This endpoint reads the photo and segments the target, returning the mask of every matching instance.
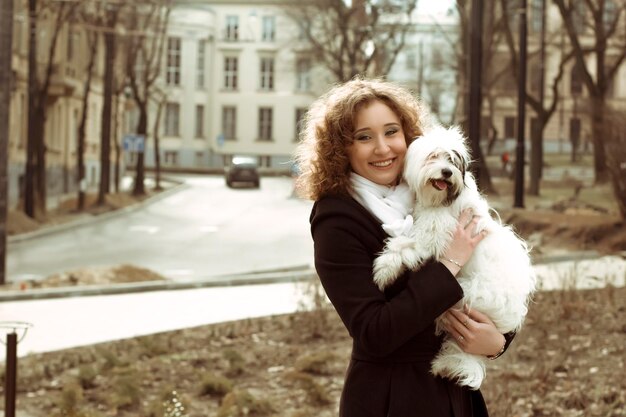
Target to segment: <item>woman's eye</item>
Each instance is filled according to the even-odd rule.
[[[359,135],[361,136],[357,136],[356,139],[357,141],[361,141],[368,140],[370,137],[367,135]]]
[[[386,131],[386,135],[389,136],[393,135],[398,132],[398,129],[390,129]]]

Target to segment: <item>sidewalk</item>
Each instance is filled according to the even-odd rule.
[[[135,285],[135,292],[128,292],[128,287],[124,284],[125,293],[115,290],[115,285],[109,286],[109,292],[104,286],[99,290],[112,295],[88,295],[82,288],[58,289],[54,291],[57,298],[24,298],[19,301],[7,301],[0,303],[0,318],[4,321],[21,321],[34,324],[18,347],[18,355],[57,350],[109,341],[227,321],[295,312],[307,305],[310,285],[316,282],[315,273],[310,270],[300,270],[228,277],[218,284],[213,283],[204,288],[198,288],[190,283],[186,289],[158,288],[151,283]],[[545,291],[563,288],[581,289],[602,287],[607,285],[624,286],[626,275],[626,259],[618,256],[592,257],[592,253],[587,253],[588,259],[582,259],[583,252],[560,257],[560,262],[536,264],[536,269],[540,281],[539,290]],[[145,285],[152,286],[150,291],[145,291]],[[4,360],[4,351],[0,357],[0,361]],[[61,291],[66,295],[59,299]]]

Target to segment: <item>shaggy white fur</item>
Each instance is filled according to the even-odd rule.
[[[471,258],[462,268],[457,277],[465,295],[456,307],[466,304],[490,317],[501,333],[520,330],[528,310],[527,306],[536,284],[536,277],[530,261],[528,246],[510,227],[491,217],[491,212],[495,212],[478,190],[473,176],[467,169],[469,155],[463,136],[457,128],[435,127],[410,145],[406,156],[404,178],[415,195],[413,215],[414,223],[409,236],[400,236],[388,239],[384,250],[374,262],[374,281],[381,290],[394,281],[405,268],[416,270],[429,259],[440,259],[450,241],[461,211],[469,207],[480,219],[476,231],[488,230],[488,234],[477,246]],[[456,380],[458,384],[478,390],[486,374],[486,357],[465,353],[451,337],[446,337],[441,349],[433,361],[431,370],[434,374]],[[438,334],[443,332],[440,317],[436,321]]]

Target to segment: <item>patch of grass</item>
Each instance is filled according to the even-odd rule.
[[[226,395],[223,400],[218,412],[218,417],[239,417],[248,415],[251,416],[266,416],[276,411],[275,409],[267,399],[259,399],[257,398],[247,390],[235,390]]]
[[[286,377],[298,383],[301,388],[305,391],[311,403],[316,406],[324,406],[331,403],[332,399],[326,389],[316,381],[314,377],[306,373],[294,371],[287,374]]]
[[[228,393],[232,391],[234,386],[233,382],[229,379],[225,377],[211,373],[209,373],[204,375],[201,382],[201,386],[199,394],[203,396],[205,395],[221,397]]]
[[[80,385],[83,389],[90,389],[96,387],[95,381],[97,376],[97,372],[94,366],[90,365],[81,365],[78,370],[78,381]]]
[[[140,383],[141,379],[137,374],[131,371],[127,371],[116,378],[113,387],[113,392],[111,398],[112,405],[119,409],[135,409],[140,405],[142,396]]]
[[[335,353],[328,351],[318,351],[320,352],[308,353],[297,358],[294,366],[298,371],[316,375],[328,375],[333,372],[332,365],[336,359]]]
[[[246,362],[244,357],[240,353],[233,349],[226,349],[223,353],[224,358],[228,361],[229,364],[228,375],[235,376],[243,374],[245,371]]]

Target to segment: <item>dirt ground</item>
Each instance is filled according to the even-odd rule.
[[[337,415],[338,400],[351,347],[348,335],[331,307],[319,301],[319,308],[314,311],[218,324],[25,357],[19,361],[18,408],[33,417],[72,416],[76,417],[129,416],[159,417],[250,416],[320,417]],[[489,364],[488,375],[482,390],[493,417],[580,416],[626,417],[626,368],[626,289],[609,287],[600,290],[577,291],[568,290],[538,293],[533,301],[525,326],[505,356]],[[500,209],[500,216],[533,244],[533,252],[539,255],[574,249],[593,249],[608,253],[626,251],[626,227],[619,219],[605,188],[598,198],[598,187],[580,190],[556,185],[545,188],[546,199],[528,201],[527,209]],[[72,271],[65,275],[74,277],[71,285],[87,284],[87,273]],[[321,300],[319,286],[311,282],[310,297]],[[495,203],[511,198],[506,191],[490,197]],[[146,276],[135,270],[134,279]],[[108,272],[99,271],[100,280]],[[54,285],[51,279],[41,285]]]

